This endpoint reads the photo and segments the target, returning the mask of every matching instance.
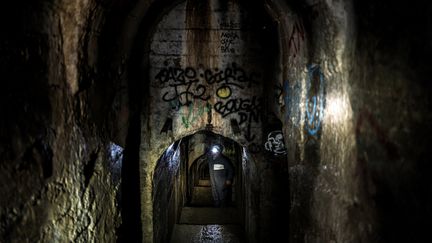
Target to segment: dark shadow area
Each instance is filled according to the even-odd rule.
[[[117,242],[142,242],[141,212],[140,179],[139,153],[140,139],[140,122],[139,115],[137,115],[132,117],[124,153],[121,175],[121,200],[120,205],[122,217],[122,223],[118,231],[118,238]]]

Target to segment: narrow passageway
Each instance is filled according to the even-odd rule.
[[[242,161],[246,159],[241,156],[242,147],[234,141],[208,131],[203,131],[183,138],[169,147],[160,158],[156,166],[154,177],[154,190],[155,195],[153,199],[155,212],[154,217],[155,237],[162,242],[169,240],[174,243],[179,242],[245,242],[245,214],[246,208],[244,204],[245,200],[248,196],[244,190],[247,186],[243,178],[243,168]],[[232,175],[232,184],[226,187],[229,192],[219,195],[216,187],[212,184],[214,173],[219,172],[228,175],[228,169]],[[210,166],[210,158],[223,158],[233,166],[221,168],[219,164]],[[222,196],[225,203],[221,204],[215,202]],[[221,151],[212,152],[216,144]],[[168,201],[163,201],[162,198],[168,198]],[[168,208],[167,213],[163,208]],[[218,171],[210,171],[216,168]]]

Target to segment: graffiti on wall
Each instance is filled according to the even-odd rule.
[[[305,128],[307,132],[310,136],[318,136],[318,131],[320,130],[322,121],[323,120],[325,101],[325,81],[324,76],[319,66],[311,64],[308,68],[308,74],[306,82],[306,103],[305,101],[306,109],[306,121]]]
[[[229,66],[228,66],[223,69],[216,68],[212,69],[205,69],[203,73],[200,75],[204,82],[208,84],[221,84],[225,86],[232,86],[237,87],[241,89],[248,88],[252,87],[252,85],[257,84],[257,79],[261,77],[261,75],[257,73],[253,72],[247,73],[244,69],[234,62]]]
[[[195,102],[190,104],[186,110],[186,112],[182,113],[181,120],[182,118],[182,123],[186,129],[192,126],[192,124],[196,122],[201,117],[208,112],[211,108],[209,103],[201,102]]]
[[[255,139],[255,135],[251,134],[251,126],[253,122],[258,123],[260,122],[260,115],[261,111],[262,99],[258,97],[254,96],[251,99],[247,98],[233,98],[226,101],[221,101],[217,102],[214,106],[215,111],[222,115],[222,117],[226,117],[230,115],[234,114],[238,117],[237,124],[240,126],[246,122],[247,122],[247,126],[244,135],[247,141],[251,142]]]
[[[303,23],[298,20],[294,23],[294,25],[288,40],[288,53],[294,57],[296,57],[299,53],[303,44],[305,37],[305,30],[303,24]]]
[[[238,40],[240,39],[239,35],[235,32],[237,31],[223,31],[220,35],[220,39],[221,45],[220,49],[222,53],[235,53],[235,49],[233,48],[233,44]]]
[[[193,100],[200,99],[206,101],[210,99],[210,96],[206,92],[206,86],[200,83],[198,77],[197,71],[193,68],[189,67],[185,68],[170,67],[166,67],[161,70],[155,77],[156,81],[163,85],[167,84],[170,88],[165,90],[167,91],[162,95],[162,99],[167,102],[173,102],[180,106],[187,106],[191,104]]]
[[[232,93],[232,89],[228,86],[226,85],[224,85],[218,88],[216,93],[219,98],[226,99],[230,97]]]
[[[241,132],[245,139],[250,143],[256,139],[256,137],[252,130],[253,123],[257,124],[260,122],[260,118],[262,99],[256,96],[249,98],[243,98],[237,95],[233,95],[236,91],[251,88],[257,84],[261,74],[254,72],[248,72],[235,62],[231,63],[223,68],[205,68],[201,67],[197,68],[189,67],[183,68],[175,66],[169,66],[165,61],[165,67],[160,70],[155,77],[156,84],[162,86],[162,100],[168,103],[173,110],[180,112],[180,108],[184,107],[181,113],[181,122],[185,128],[190,128],[196,122],[201,120],[200,118],[206,114],[210,117],[212,108],[224,118],[229,118],[232,124],[234,119],[240,134]],[[218,97],[217,102],[213,105],[209,103],[212,96]],[[216,87],[211,89],[214,94],[206,89],[211,86]]]
[[[241,67],[234,62],[223,69],[216,68],[212,69],[210,68],[204,69],[189,67],[184,68],[174,67],[168,67],[167,62],[166,61],[165,67],[161,69],[155,77],[156,82],[165,87],[164,92],[162,96],[162,100],[170,103],[171,107],[177,109],[182,106],[188,106],[195,100],[199,100],[208,101],[211,96],[207,91],[207,85],[219,85],[216,93],[219,98],[227,99],[231,96],[233,87],[236,87],[242,89],[249,88],[258,83],[257,80],[261,75],[254,72],[248,73]]]
[[[275,155],[283,155],[287,153],[287,152],[284,141],[282,131],[278,130],[277,131],[273,131],[268,134],[267,141],[265,144],[265,148],[266,150],[271,152]]]

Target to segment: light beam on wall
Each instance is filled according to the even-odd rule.
[[[334,124],[340,124],[347,120],[349,115],[350,108],[349,107],[349,102],[348,102],[346,97],[339,95],[333,95],[328,97],[327,102],[327,111],[326,113],[330,122]]]

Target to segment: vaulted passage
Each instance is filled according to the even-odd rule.
[[[393,1],[325,0],[48,0],[34,1],[4,2],[1,12],[0,66],[2,84],[0,94],[0,242],[243,242],[429,242],[428,226],[432,213],[431,155],[428,148],[432,137],[431,86],[429,74],[432,52],[432,3],[398,3]]]
[[[169,146],[160,158],[156,167],[153,180],[153,205],[154,213],[153,222],[154,238],[156,242],[202,242],[206,241],[241,242],[246,241],[245,229],[246,215],[253,213],[247,205],[252,196],[248,191],[251,186],[247,181],[252,179],[245,172],[249,161],[245,151],[241,146],[233,141],[208,131],[201,131],[193,135],[185,137]],[[220,146],[222,152],[215,151],[215,146]],[[219,191],[219,184],[223,183],[223,189]],[[220,162],[213,163],[213,157]],[[225,184],[229,180],[230,185]]]

